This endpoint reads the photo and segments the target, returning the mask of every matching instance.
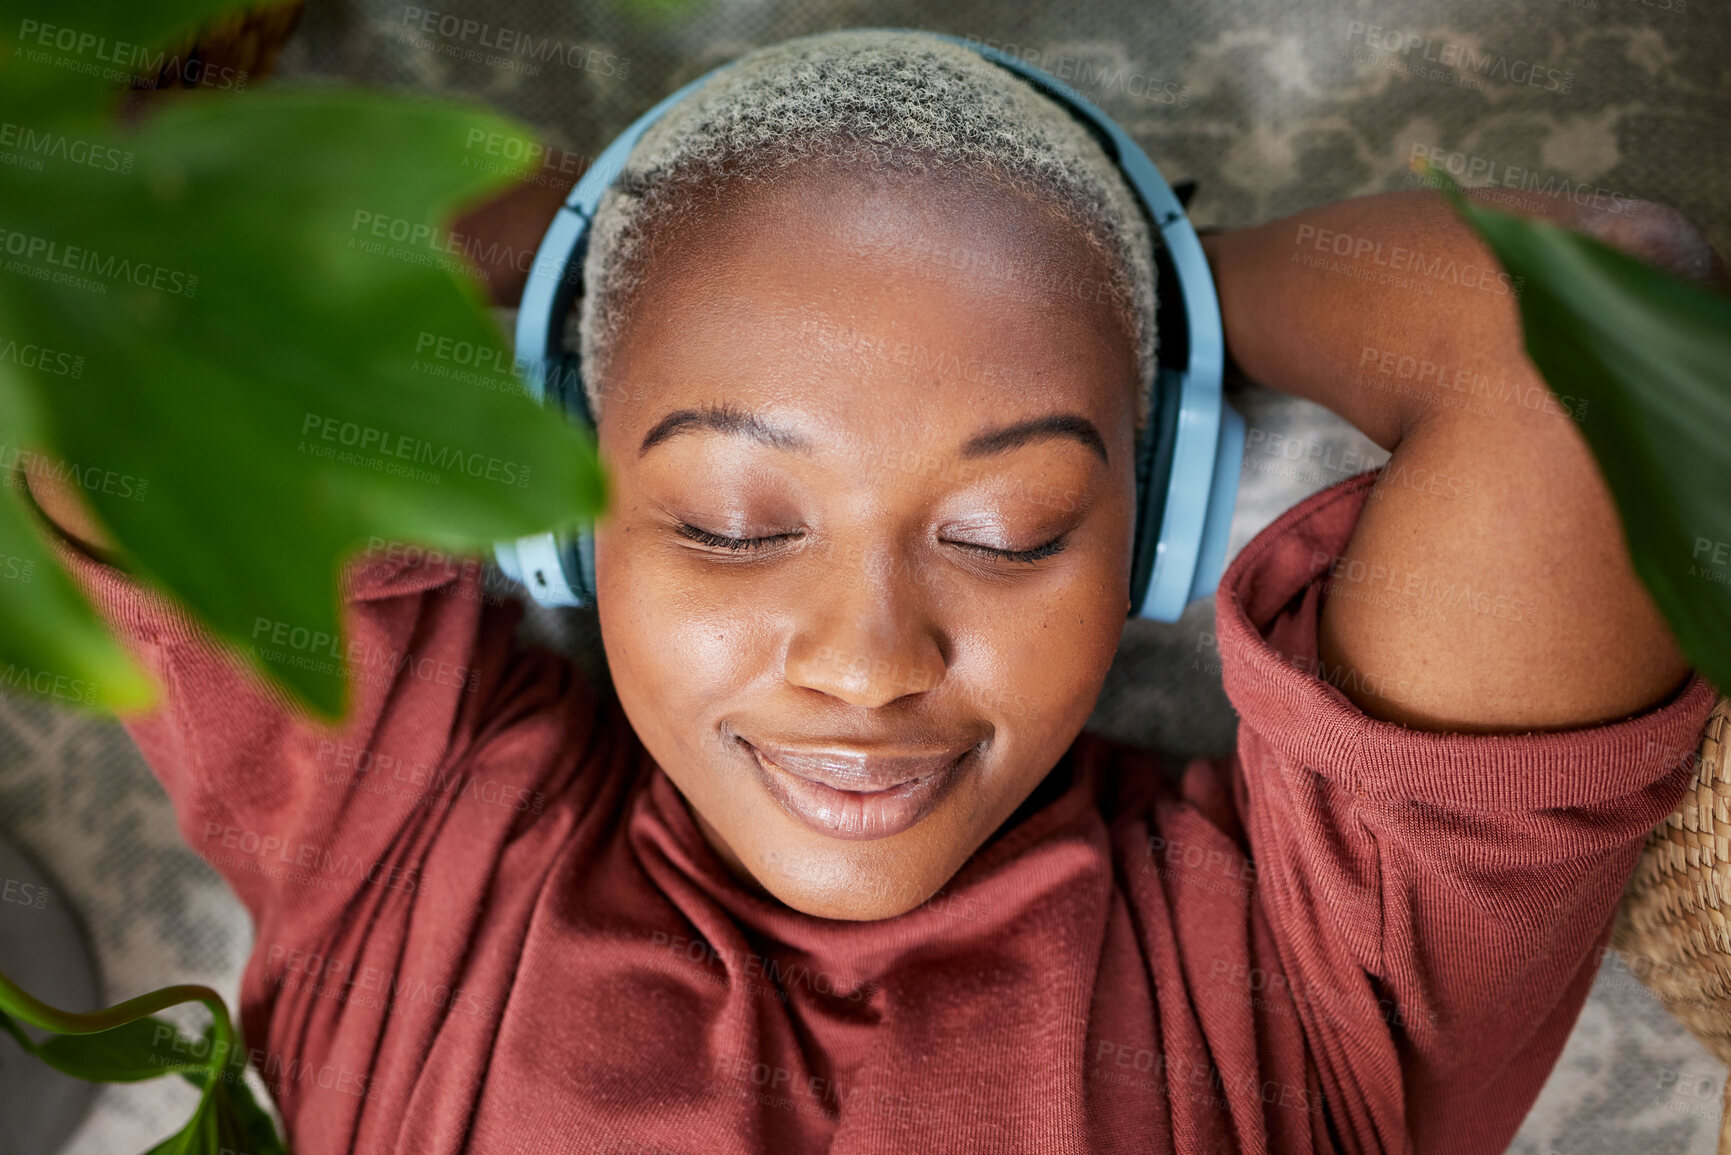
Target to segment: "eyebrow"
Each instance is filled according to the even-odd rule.
[[[798,433],[771,425],[762,418],[724,403],[669,413],[647,432],[639,449],[640,459],[653,447],[681,434],[706,430],[751,439],[772,448],[809,455],[813,449],[811,441]],[[1093,451],[1103,463],[1110,464],[1104,440],[1091,420],[1074,413],[1062,412],[988,428],[971,436],[961,447],[959,456],[968,460],[1002,453],[1031,443],[1054,438],[1072,439]]]
[[[643,456],[653,447],[683,433],[708,430],[751,439],[770,447],[809,455],[813,449],[810,441],[799,434],[773,426],[754,414],[743,411],[725,403],[697,409],[684,409],[671,412],[648,431],[640,447],[639,458]]]
[[[1110,464],[1104,441],[1095,425],[1087,419],[1077,414],[1065,412],[1025,420],[981,431],[964,443],[959,454],[964,458],[976,458],[1004,452],[1032,442],[1053,438],[1071,438],[1094,451],[1103,463]]]

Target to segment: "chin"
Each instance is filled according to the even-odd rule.
[[[917,868],[902,855],[862,855],[845,851],[831,855],[814,855],[805,847],[770,847],[763,850],[761,862],[751,865],[754,878],[776,899],[794,910],[815,917],[848,921],[877,921],[896,917],[920,907],[938,892],[954,871],[946,873]]]
[[[813,894],[801,891],[776,893],[772,891],[777,899],[789,907],[809,916],[840,921],[880,921],[896,917],[918,908],[929,896],[917,897],[910,900],[892,900],[855,892]]]

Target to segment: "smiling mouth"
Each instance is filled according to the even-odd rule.
[[[978,746],[969,746],[958,754],[907,758],[862,758],[856,755],[809,754],[776,750],[779,762],[742,737],[737,739],[751,754],[761,782],[787,813],[818,833],[843,839],[860,840],[890,837],[911,828],[933,810],[961,778],[964,767],[977,758]]]

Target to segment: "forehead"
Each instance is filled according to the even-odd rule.
[[[731,188],[680,221],[670,236],[659,237],[615,350],[604,391],[602,436],[640,434],[672,408],[709,401],[796,411],[838,434],[876,439],[978,425],[982,419],[1060,408],[1089,413],[1104,433],[1122,428],[1126,442],[1134,410],[1134,349],[1109,289],[1109,264],[1075,225],[1034,197],[972,176],[917,177],[858,171],[809,170]]]

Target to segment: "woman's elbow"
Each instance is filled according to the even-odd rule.
[[[1720,288],[1731,288],[1726,267],[1703,232],[1677,209],[1662,203],[1638,199],[1627,199],[1615,213],[1598,212],[1586,214],[1580,226],[1582,231],[1651,265],[1685,279]]]

